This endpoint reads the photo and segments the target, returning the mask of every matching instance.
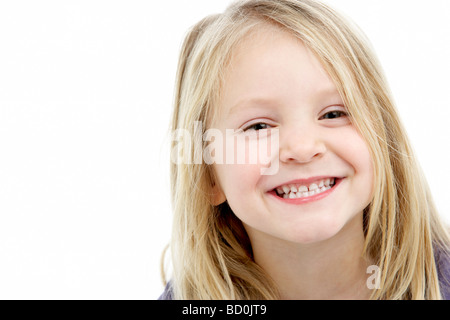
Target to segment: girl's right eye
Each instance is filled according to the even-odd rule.
[[[243,129],[244,132],[249,130],[253,130],[257,131],[267,129],[269,129],[271,126],[266,123],[258,122],[260,123],[255,123],[248,126]]]

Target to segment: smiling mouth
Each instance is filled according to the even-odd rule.
[[[307,185],[297,184],[288,184],[277,187],[272,192],[280,198],[287,199],[304,199],[316,196],[325,193],[332,188],[342,179],[334,177],[336,178],[329,178],[318,180]]]

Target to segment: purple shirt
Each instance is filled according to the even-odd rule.
[[[437,250],[437,252],[435,255],[436,264],[437,268],[440,287],[442,296],[444,300],[450,300],[450,254]]]

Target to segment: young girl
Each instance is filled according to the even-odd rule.
[[[249,0],[234,2],[223,14],[207,17],[194,26],[185,39],[179,62],[172,130],[183,129],[195,143],[183,144],[183,160],[171,164],[172,196],[174,215],[171,251],[173,274],[160,299],[450,299],[448,284],[449,266],[448,250],[449,236],[435,209],[429,189],[417,163],[394,106],[386,80],[368,42],[358,29],[324,4],[311,0]],[[185,161],[200,158],[195,142],[203,142],[200,152],[224,136],[247,139],[245,162],[229,161]],[[270,174],[263,174],[268,162],[249,162],[251,144],[264,143],[270,137],[277,137],[277,148],[269,153],[279,164]],[[224,134],[213,139],[205,138],[207,131],[213,129]],[[237,151],[225,143],[223,150],[216,149],[216,154]],[[171,147],[179,153],[176,140]]]

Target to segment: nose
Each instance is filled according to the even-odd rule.
[[[295,128],[280,131],[280,161],[284,163],[308,163],[321,157],[327,150],[325,142],[318,133],[309,126],[306,128],[299,129],[298,126]]]

